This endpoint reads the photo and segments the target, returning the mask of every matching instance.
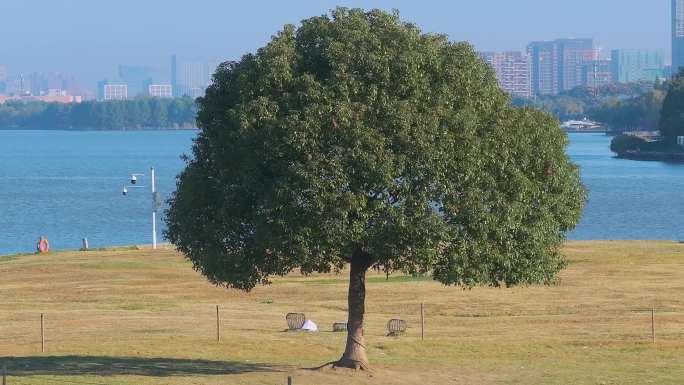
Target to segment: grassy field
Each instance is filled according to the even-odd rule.
[[[345,334],[330,332],[332,322],[346,319],[346,275],[317,275],[305,278],[295,273],[248,294],[212,287],[173,250],[113,250],[0,257],[0,360],[9,368],[8,384],[286,384],[287,375],[293,376],[294,384],[678,384],[684,383],[684,246],[673,242],[633,242],[570,242],[565,250],[570,262],[558,286],[504,289],[478,288],[467,290],[448,288],[426,279],[397,276],[386,280],[383,275],[371,275],[368,286],[366,335],[373,372],[363,373],[325,369],[317,372],[304,369],[338,358],[343,349]],[[284,332],[286,312],[302,311],[324,330],[316,334]],[[408,333],[401,337],[385,337],[386,320],[396,316],[408,320]],[[420,341],[419,303],[426,302],[426,340]],[[45,354],[40,351],[40,313],[45,316]],[[651,342],[651,307],[656,306],[656,345]],[[216,304],[221,308],[221,343],[216,342]]]

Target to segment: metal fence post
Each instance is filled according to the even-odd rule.
[[[651,312],[652,339],[652,343],[655,344],[656,342],[655,323],[655,307],[652,307]]]
[[[421,302],[420,311],[421,332],[421,340],[424,340],[424,303]]]
[[[216,335],[217,343],[220,343],[220,320],[219,307],[220,306],[216,305],[216,329],[217,337]]]
[[[44,353],[45,351],[44,331],[44,315],[45,314],[41,313],[40,322],[41,343],[41,352]]]

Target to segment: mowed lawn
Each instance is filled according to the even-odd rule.
[[[425,278],[371,274],[368,279],[366,338],[373,371],[356,373],[345,370],[306,370],[340,357],[346,334],[330,332],[332,323],[346,318],[347,275],[303,276],[296,273],[248,293],[214,287],[203,279],[180,255],[169,249],[156,251],[128,249],[0,257],[0,361],[7,366],[9,384],[286,384],[289,375],[296,384],[684,384],[684,245],[672,242],[630,242],[569,242],[565,250],[570,262],[558,286],[503,289],[479,287],[469,290],[444,286]],[[319,325],[321,333],[286,332],[285,313],[302,312]],[[385,337],[386,322],[394,316],[408,320],[409,330],[401,337]],[[420,303],[425,302],[425,341],[420,338]],[[45,352],[41,354],[40,313],[45,317]],[[651,343],[651,307],[655,307],[656,344]],[[220,307],[221,342],[216,342],[216,304]]]

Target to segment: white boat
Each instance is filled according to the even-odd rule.
[[[562,123],[561,128],[567,131],[604,131],[604,128],[598,123],[594,121],[589,120],[585,118],[586,119],[580,120],[570,120]]]

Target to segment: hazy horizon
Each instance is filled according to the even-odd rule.
[[[192,60],[216,62],[235,59],[262,46],[287,23],[296,24],[303,19],[326,13],[337,6],[390,9],[398,9],[403,19],[417,24],[423,31],[446,34],[454,41],[468,41],[481,51],[523,50],[529,41],[571,37],[594,38],[597,47],[607,50],[619,48],[648,48],[661,50],[670,58],[670,1],[616,0],[576,0],[572,1],[526,0],[467,1],[449,2],[426,0],[419,2],[406,0],[394,1],[326,0],[303,2],[258,1],[247,3],[235,3],[216,0],[197,0],[191,3],[179,0],[169,0],[101,2],[82,0],[5,0],[0,3],[0,13],[3,17],[0,34],[5,37],[0,45],[0,65],[5,65],[10,74],[38,72],[64,72],[73,74],[84,88],[93,90],[98,80],[116,75],[118,65],[136,65],[153,67],[162,72],[168,71],[170,55],[177,54],[180,60]]]

